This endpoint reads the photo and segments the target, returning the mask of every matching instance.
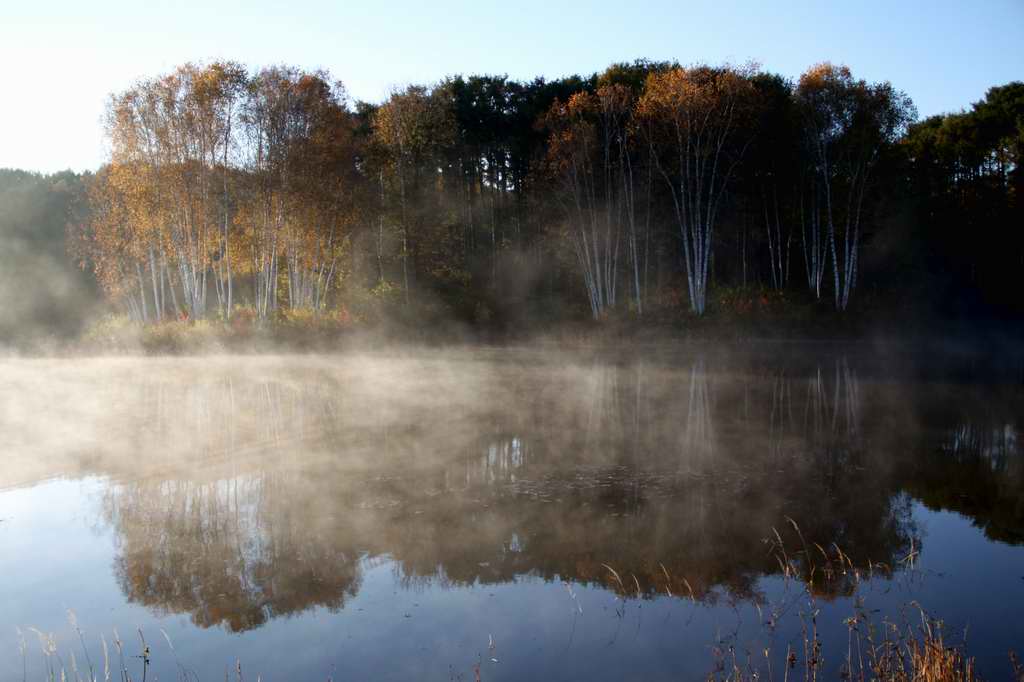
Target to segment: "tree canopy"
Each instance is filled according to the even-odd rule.
[[[440,305],[463,321],[509,323],[533,312],[558,310],[561,317],[653,316],[661,319],[702,314],[735,304],[734,291],[758,291],[841,312],[857,307],[864,291],[945,314],[1007,316],[1022,312],[1016,276],[1023,262],[1020,153],[1024,140],[1024,84],[997,86],[969,110],[918,121],[912,101],[890,83],[858,80],[846,65],[814,64],[794,82],[751,65],[689,65],[641,60],[612,65],[598,75],[519,81],[503,76],[453,76],[436,83],[397,88],[380,104],[352,102],[341,82],[327,72],[278,65],[253,71],[232,62],[187,64],[111,95],[107,111],[108,161],[95,175],[16,178],[7,172],[3,200],[17,203],[28,184],[54,193],[37,206],[59,205],[60,218],[37,216],[31,236],[58,261],[55,232],[70,224],[68,251],[90,272],[109,302],[141,322],[214,317],[229,320],[241,305],[259,320],[292,311],[321,315],[354,309],[369,296],[404,306]],[[27,243],[12,220],[21,210],[7,210],[4,234]],[[8,266],[0,276],[22,277]]]

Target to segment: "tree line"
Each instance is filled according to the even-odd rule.
[[[65,247],[65,234],[69,223],[76,224],[88,219],[89,209],[87,191],[88,177],[65,171],[47,176],[26,171],[0,168],[0,345],[29,342],[41,331],[72,335],[97,311],[98,297],[95,284],[89,273],[80,271],[69,262]]]
[[[1024,133],[1024,84],[997,87],[969,111],[917,121],[912,100],[890,84],[860,81],[844,65],[817,64],[793,81],[752,66],[691,66],[643,60],[611,66],[599,75],[517,81],[504,76],[454,76],[434,84],[396,88],[382,104],[354,102],[330,73],[277,65],[252,72],[235,63],[188,64],[112,95],[106,112],[109,159],[87,183],[89,214],[71,224],[68,248],[80,264],[93,272],[104,294],[136,320],[231,318],[240,305],[261,321],[292,310],[324,315],[367,296],[400,307],[439,301],[461,318],[481,322],[529,308],[600,319],[611,315],[704,314],[715,305],[714,292],[736,289],[778,292],[836,311],[850,310],[864,289],[885,291],[890,298],[942,299],[944,312],[968,312],[983,303],[998,311],[1022,311],[1015,277],[1024,261],[1020,214],[1020,155]]]

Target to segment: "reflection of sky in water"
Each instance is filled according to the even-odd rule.
[[[791,615],[808,608],[806,596],[777,575],[758,580],[762,611],[747,600],[731,604],[727,593],[716,589],[717,605],[666,597],[625,601],[602,587],[575,585],[571,590],[559,580],[545,581],[527,574],[506,583],[440,587],[435,580],[402,581],[400,566],[387,556],[361,560],[363,571],[357,594],[336,613],[316,606],[295,617],[272,619],[259,628],[237,635],[220,628],[196,629],[185,615],[157,616],[144,608],[127,604],[110,570],[117,547],[112,529],[97,522],[104,482],[90,478],[79,482],[57,481],[0,493],[0,575],[4,575],[0,629],[9,633],[6,656],[0,657],[0,679],[21,676],[14,626],[56,632],[62,651],[77,646],[63,609],[74,609],[90,643],[118,629],[130,653],[136,653],[137,627],[141,627],[153,649],[154,671],[162,678],[174,678],[173,658],[159,630],[166,630],[183,661],[206,679],[218,679],[237,657],[251,676],[261,672],[265,679],[318,679],[333,671],[336,679],[448,679],[452,672],[472,680],[472,665],[480,663],[486,679],[698,678],[710,671],[714,642],[736,643],[739,649],[784,651],[787,644],[800,645],[799,621]],[[914,571],[865,583],[859,592],[869,609],[879,608],[896,619],[903,610],[913,624],[918,616],[910,605],[915,600],[946,619],[949,642],[957,642],[966,626],[970,651],[980,659],[983,671],[1002,664],[1007,650],[1024,642],[1024,627],[1017,615],[1024,601],[1024,548],[987,541],[962,515],[946,512],[932,512],[915,503],[912,514],[926,541]],[[852,612],[851,599],[818,600],[821,637],[836,648],[825,650],[826,660],[837,664],[846,635],[842,620]],[[773,604],[790,612],[773,633],[757,623],[771,616]],[[42,665],[34,633],[28,633],[30,670]],[[509,550],[518,551],[520,540],[515,534],[508,541]],[[91,652],[94,663],[101,657],[98,643]]]
[[[891,381],[884,371],[861,375],[846,358],[715,363],[703,356],[668,365],[460,363],[419,358],[385,361],[203,360],[213,365],[150,363],[142,380],[131,362],[16,367],[0,397],[0,434],[8,436],[9,454],[0,465],[0,677],[21,679],[15,627],[54,631],[64,655],[78,648],[64,609],[75,609],[97,662],[99,636],[118,628],[130,655],[137,655],[139,626],[153,649],[154,670],[163,680],[177,677],[161,628],[172,639],[183,662],[209,681],[240,659],[248,679],[412,679],[471,679],[478,663],[484,679],[704,678],[714,665],[713,647],[736,647],[740,660],[769,648],[777,670],[788,646],[802,648],[799,615],[813,608],[799,584],[782,579],[768,538],[778,526],[794,559],[800,548],[786,518],[797,518],[809,544],[838,542],[862,569],[869,559],[898,567],[894,577],[861,581],[857,594],[877,616],[918,624],[914,601],[947,621],[947,642],[959,643],[966,628],[969,650],[991,680],[1006,676],[1008,648],[1024,648],[1024,630],[1015,610],[1024,600],[1024,537],[1021,519],[1020,389]],[[845,655],[852,577],[815,583],[827,670],[834,674]],[[29,632],[30,669],[42,670],[38,644]],[[617,592],[605,563],[623,573]]]

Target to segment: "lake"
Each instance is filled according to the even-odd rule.
[[[48,667],[102,671],[105,643],[114,678],[122,656],[135,681],[143,677],[142,636],[149,649],[149,679],[202,679],[291,680],[695,679],[738,668],[800,679],[809,664],[833,680],[872,643],[916,632],[928,618],[940,619],[946,644],[964,645],[986,679],[1010,678],[1009,649],[1024,651],[1024,366],[1020,359],[965,352],[926,355],[898,347],[778,344],[727,347],[683,344],[615,355],[535,349],[387,350],[348,355],[0,360],[0,680],[46,680]]]

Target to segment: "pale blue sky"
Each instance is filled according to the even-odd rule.
[[[912,96],[922,115],[958,110],[981,98],[989,86],[1024,79],[1024,0],[843,2],[777,2],[751,0],[618,2],[561,2],[557,0],[510,2],[349,2],[321,0],[200,2],[196,0],[2,0],[0,11],[0,165],[45,171],[95,169],[104,159],[101,118],[107,96],[138,78],[160,74],[183,62],[227,58],[255,66],[277,63],[326,68],[346,83],[354,98],[378,101],[392,85],[434,81],[452,73],[506,73],[516,78],[595,72],[614,62],[642,57],[711,63],[757,61],[767,70],[794,77],[816,61],[846,62],[859,78],[889,80]]]

